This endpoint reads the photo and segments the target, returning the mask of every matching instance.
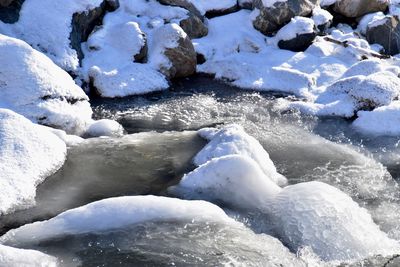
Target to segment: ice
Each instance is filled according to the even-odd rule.
[[[124,131],[123,127],[117,122],[112,120],[102,119],[97,121],[90,125],[86,133],[88,135],[92,137],[107,136],[109,136],[118,137],[123,135]]]
[[[0,109],[0,186],[1,190],[0,199],[0,215],[7,213],[33,205],[36,192],[36,186],[42,182],[50,175],[57,171],[63,164],[66,157],[66,146],[64,142],[48,130],[34,124],[25,118],[9,110]]]
[[[87,126],[91,121],[92,111],[87,97],[81,88],[75,84],[69,74],[57,66],[47,57],[43,54],[33,49],[26,43],[20,40],[5,36],[0,34],[0,61],[4,64],[0,64],[0,107],[10,109],[25,116],[31,120],[43,124],[65,130],[66,132],[80,135],[85,131]]]
[[[246,133],[242,127],[238,125],[230,125],[224,127],[216,133],[210,134],[207,129],[199,131],[199,134],[210,141],[205,148],[204,148],[194,157],[194,163],[199,166],[214,158],[219,158],[228,155],[241,155],[254,160],[259,166],[266,176],[274,182],[280,185],[286,184],[286,178],[277,172],[277,171],[267,152],[256,139]]]

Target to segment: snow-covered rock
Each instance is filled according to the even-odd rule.
[[[318,30],[323,33],[329,28],[333,20],[333,16],[326,10],[319,7],[317,7],[313,9],[312,16],[314,23]]]
[[[178,24],[173,23],[167,24],[158,28],[154,31],[150,45],[149,64],[153,65],[157,69],[158,69],[169,78],[187,77],[195,73],[196,69],[196,53],[190,39]]]
[[[309,47],[316,36],[316,31],[313,19],[302,17],[295,16],[297,17],[292,18],[291,21],[279,30],[274,38],[279,48],[289,50],[296,52],[305,51]]]
[[[124,131],[123,127],[117,122],[113,120],[103,119],[96,121],[89,126],[87,131],[86,134],[87,135],[91,137],[110,136],[115,137],[119,137],[123,135]]]
[[[66,72],[56,65],[47,57],[43,54],[33,49],[23,41],[2,35],[0,35],[0,73],[0,108],[7,108],[23,115],[33,121],[46,125],[65,130],[67,133],[82,134],[91,120],[92,111],[86,95],[80,87],[76,85],[72,78]]]
[[[374,44],[379,44],[385,49],[385,53],[390,55],[394,55],[400,53],[400,47],[399,43],[400,39],[399,26],[400,19],[396,16],[382,16],[384,17],[379,17],[369,23],[366,30],[366,37],[369,43]]]
[[[205,128],[199,131],[199,135],[210,141],[194,158],[194,162],[198,167],[213,159],[229,155],[241,155],[252,159],[256,162],[267,177],[277,184],[283,185],[287,182],[285,177],[278,173],[269,155],[255,138],[246,133],[241,126],[233,124],[226,126],[219,130]]]
[[[380,11],[384,11],[386,10],[388,6],[390,1],[388,0],[337,0],[334,6],[334,10],[339,13],[347,17],[359,17],[365,14]]]
[[[34,250],[21,249],[0,245],[0,266],[9,267],[54,267],[58,266],[58,262],[56,258]]]
[[[306,16],[312,13],[312,11],[317,5],[319,1],[315,0],[255,0],[253,5],[259,12],[253,22],[254,27],[264,34],[268,35],[272,34],[291,20],[294,16]]]
[[[26,0],[23,4],[20,13],[20,17],[17,23],[11,24],[5,24],[0,22],[0,33],[4,33],[23,40],[30,44],[36,49],[44,53],[54,61],[59,66],[68,71],[76,71],[79,66],[78,52],[71,47],[71,38],[73,15],[80,13],[88,13],[98,8],[103,4],[104,0],[65,0],[56,2],[51,0]]]
[[[70,234],[78,234],[110,230],[150,221],[192,221],[234,223],[236,222],[226,215],[222,209],[208,202],[202,201],[190,201],[171,198],[146,195],[148,196],[131,196],[112,198],[101,200],[75,209],[69,210],[49,220],[25,225],[19,228],[10,231],[0,238],[0,243],[5,244],[31,243],[43,241],[47,239]]]
[[[199,13],[202,15],[206,15],[206,13],[215,13],[222,14],[235,9],[237,4],[237,0],[157,0],[161,3],[185,8],[195,13]],[[192,9],[195,8],[195,11]]]
[[[41,183],[44,179],[58,170],[63,164],[66,157],[66,146],[63,141],[47,129],[41,126],[34,124],[24,117],[9,110],[0,109],[0,188],[1,192],[0,197],[0,215],[6,213],[29,206],[33,204],[36,192],[36,186]]]
[[[357,29],[361,34],[366,35],[367,29],[369,24],[371,23],[371,25],[375,25],[376,23],[377,22],[386,17],[386,15],[382,12],[373,12],[375,13],[370,13],[363,16],[360,21],[358,25]]]

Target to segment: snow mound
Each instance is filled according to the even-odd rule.
[[[297,16],[293,18],[292,17],[291,21],[279,30],[274,38],[276,43],[277,43],[281,40],[290,40],[294,39],[299,35],[303,34],[314,33],[315,29],[314,21],[312,19],[304,17]]]
[[[275,221],[277,234],[292,248],[297,249],[302,246],[310,246],[317,255],[321,258],[328,261],[336,260],[345,261],[357,259],[361,259],[378,254],[387,255],[397,254],[400,250],[400,246],[398,242],[389,238],[373,221],[368,211],[362,208],[348,196],[338,189],[329,185],[319,182],[308,182],[289,186],[284,188],[274,199],[272,213]]]
[[[19,249],[2,245],[0,245],[0,266],[9,267],[57,267],[57,259],[53,257],[34,250]]]
[[[103,0],[63,0],[59,1],[47,0],[26,0],[23,4],[20,13],[20,17],[18,22],[14,24],[5,24],[0,22],[0,32],[5,32],[17,38],[24,40],[38,50],[44,53],[54,61],[59,66],[68,71],[75,71],[79,66],[79,62],[77,53],[70,45],[70,34],[72,30],[72,22],[73,14],[86,12],[100,6]]]
[[[394,101],[386,106],[379,107],[371,111],[360,111],[357,113],[358,117],[353,123],[354,128],[358,131],[364,134],[368,135],[377,136],[381,135],[382,136],[386,135],[389,136],[396,136],[400,135],[400,101]]]
[[[86,133],[88,135],[92,137],[106,136],[110,136],[117,137],[122,136],[124,131],[123,127],[117,122],[113,120],[103,119],[96,121],[92,124],[89,127]]]
[[[287,180],[284,176],[278,173],[268,153],[255,138],[247,134],[241,126],[233,124],[234,125],[229,125],[214,133],[211,129],[205,129],[199,131],[200,136],[211,141],[195,156],[194,163],[198,166],[204,164],[214,158],[218,158],[229,155],[241,155],[252,159],[256,162],[267,177],[277,184],[282,185],[286,184]]]
[[[259,165],[251,158],[240,155],[229,155],[210,160],[193,171],[185,175],[177,186],[169,187],[169,192],[175,195],[188,199],[201,199],[210,201],[216,203],[222,202],[230,207],[244,209],[244,210],[263,209],[270,200],[270,196],[273,196],[280,192],[281,188],[268,178],[263,172]]]
[[[91,120],[92,111],[87,97],[81,88],[75,84],[72,78],[64,71],[52,62],[48,57],[33,49],[23,41],[9,37],[0,34],[0,62],[4,63],[0,65],[0,108],[7,108],[25,116],[33,121],[43,124],[62,129],[69,133],[80,134],[84,132],[87,125]]]
[[[47,221],[37,222],[25,225],[21,227],[8,232],[0,238],[1,244],[32,243],[43,241],[47,239],[65,235],[86,233],[116,229],[134,224],[152,221],[196,221],[211,222],[234,223],[236,222],[227,216],[222,209],[210,203],[202,201],[189,201],[171,198],[146,195],[148,196],[135,196],[111,198],[95,202],[75,209],[69,210]]]
[[[0,198],[0,215],[14,210],[23,208],[33,204],[36,192],[36,186],[42,182],[47,177],[59,169],[63,164],[66,157],[66,146],[64,142],[48,130],[38,125],[34,124],[25,118],[9,110],[0,109],[0,187],[1,191]]]

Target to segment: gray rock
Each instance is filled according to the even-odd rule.
[[[385,54],[394,55],[400,53],[400,31],[399,18],[395,16],[390,16],[392,17],[387,17],[383,19],[384,23],[372,27],[368,27],[366,33],[366,37],[369,43],[374,44],[374,43],[379,44],[383,46],[385,50]]]
[[[284,2],[277,2],[271,7],[264,7],[262,0],[254,0],[253,7],[259,9],[260,13],[253,22],[253,26],[258,30],[266,35],[271,35],[278,30],[283,26],[290,21],[290,19],[296,16],[306,16],[310,15],[313,9],[319,4],[319,0],[288,0]]]
[[[239,8],[246,9],[252,9],[253,4],[253,0],[238,0],[238,4]]]
[[[74,14],[72,20],[72,30],[70,34],[70,43],[71,47],[77,51],[78,57],[80,60],[84,57],[81,47],[81,43],[87,41],[90,34],[95,28],[97,26],[101,24],[104,17],[107,11],[113,11],[119,7],[119,0],[104,0],[100,6],[93,9],[87,12],[77,13]]]
[[[388,7],[390,1],[384,0],[338,0],[334,6],[334,11],[345,16],[350,18],[359,17],[365,14],[380,11],[385,11]]]
[[[0,0],[0,20],[6,23],[14,23],[18,21],[19,19],[19,14],[22,6],[25,0]]]
[[[311,45],[317,34],[315,32],[313,33],[298,34],[296,38],[289,40],[280,40],[278,43],[278,47],[281,49],[292,50],[290,51],[299,52],[304,51]]]
[[[207,35],[208,33],[208,29],[202,19],[190,12],[188,18],[184,19],[180,21],[180,26],[188,35],[191,39],[194,39],[203,37]]]

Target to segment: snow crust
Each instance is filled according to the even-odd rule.
[[[234,124],[223,127],[220,131],[213,131],[207,128],[199,131],[199,135],[209,140],[209,142],[195,157],[193,161],[198,166],[202,165],[212,159],[230,155],[241,155],[254,160],[258,165],[267,177],[277,184],[284,185],[287,181],[285,177],[278,173],[266,150],[262,146],[255,138],[247,134],[241,126]]]
[[[38,125],[34,124],[22,116],[15,113],[9,110],[0,109],[0,192],[0,215],[11,212],[17,209],[21,209],[34,204],[34,200],[36,193],[36,186],[41,183],[44,179],[58,170],[63,164],[66,157],[66,146],[64,142],[50,131]]]
[[[0,266],[9,267],[55,267],[59,265],[56,258],[34,250],[20,249],[15,248],[2,245],[0,245]]]
[[[190,201],[171,198],[147,195],[145,196],[131,196],[112,198],[101,200],[75,209],[69,210],[47,221],[37,222],[25,225],[21,227],[8,232],[0,238],[1,244],[14,244],[23,243],[28,244],[43,241],[47,239],[70,234],[78,234],[117,229],[119,228],[149,221],[194,221],[211,222],[234,223],[236,222],[227,216],[222,209],[210,203],[202,201]]]
[[[77,52],[70,47],[70,35],[72,28],[71,22],[74,13],[79,13],[86,12],[100,6],[103,0],[63,0],[59,1],[47,0],[26,0],[23,4],[20,13],[20,19],[14,24],[7,24],[0,22],[0,33],[5,33],[14,37],[24,40],[38,50],[44,53],[54,61],[59,66],[68,71],[74,71],[78,69],[79,63]]]
[[[92,111],[87,97],[81,88],[75,84],[72,78],[63,70],[56,65],[47,57],[41,53],[33,49],[23,41],[9,37],[0,34],[0,61],[7,64],[0,64],[0,108],[7,108],[25,116],[31,120],[36,122],[65,130],[66,132],[80,135],[85,131],[87,124],[91,122]]]

